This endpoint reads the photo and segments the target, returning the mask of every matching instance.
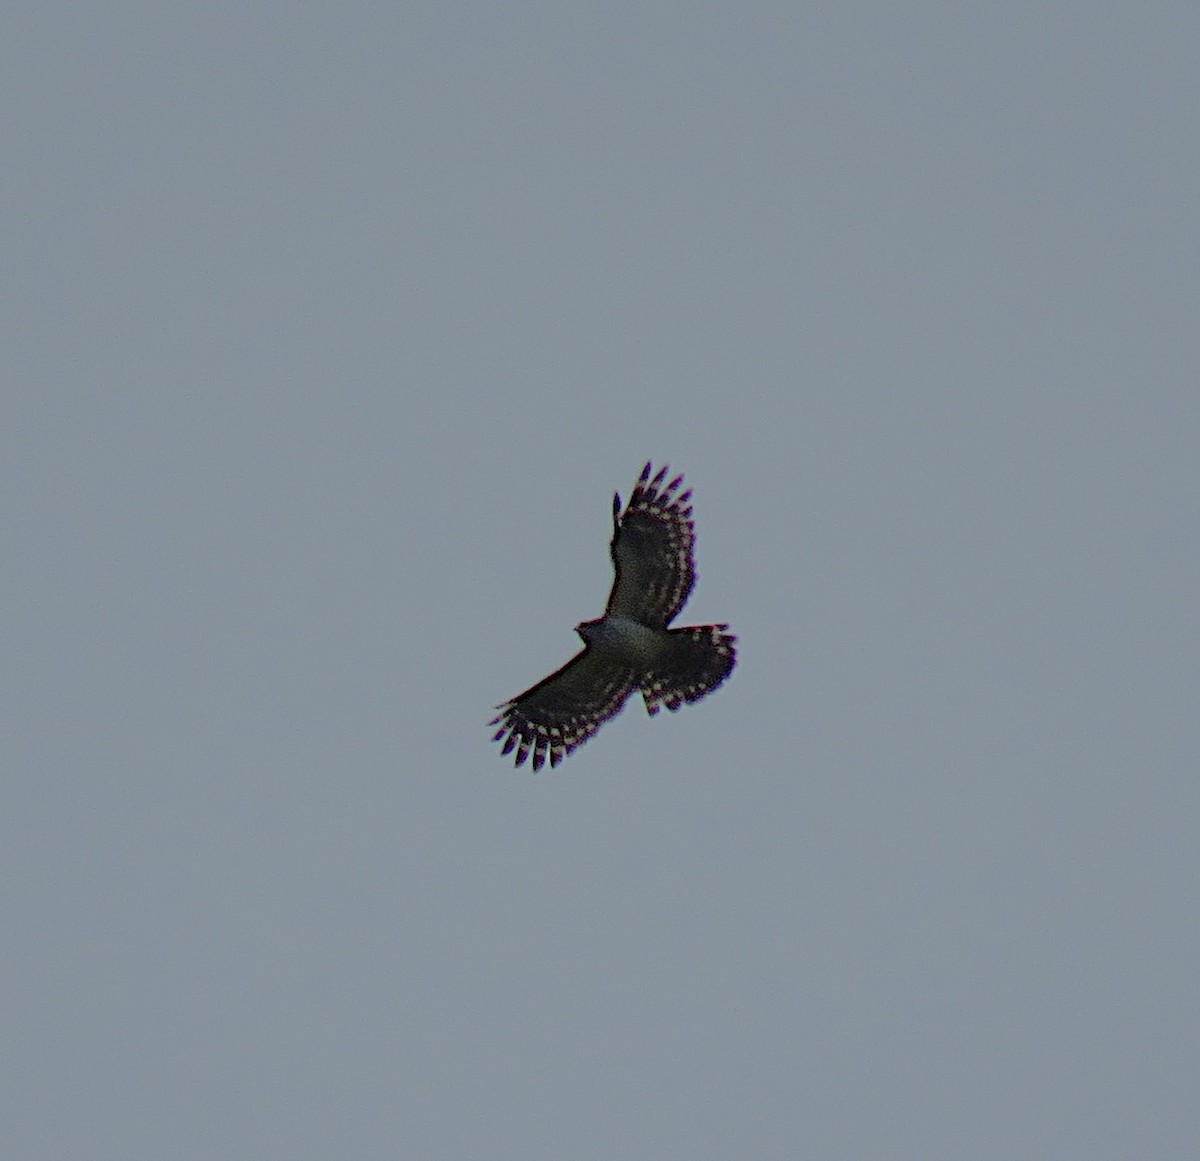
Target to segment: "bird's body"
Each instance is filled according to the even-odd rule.
[[[502,754],[516,750],[516,765],[522,765],[531,754],[535,772],[547,761],[554,766],[620,710],[630,693],[641,691],[648,713],[654,715],[662,705],[673,711],[708,694],[723,682],[736,663],[735,639],[724,624],[668,629],[687,598],[695,582],[690,492],[676,493],[684,478],[679,475],[664,486],[666,467],[651,478],[652,465],[647,463],[622,515],[619,495],[614,496],[611,553],[616,574],[604,616],[576,626],[585,648],[559,670],[505,704],[490,724],[501,724],[493,740],[504,740]]]
[[[627,617],[607,615],[595,620],[581,623],[575,629],[587,646],[599,652],[627,658],[649,665],[662,649],[662,632],[650,628],[640,622]]]

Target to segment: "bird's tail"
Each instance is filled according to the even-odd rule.
[[[671,647],[641,682],[641,690],[648,714],[653,715],[663,706],[672,711],[678,710],[683,704],[697,701],[721,685],[733,668],[736,660],[735,636],[726,632],[728,624],[717,624],[670,629]]]

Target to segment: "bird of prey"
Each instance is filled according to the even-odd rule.
[[[647,463],[622,514],[619,494],[614,494],[611,551],[615,575],[604,616],[575,626],[585,645],[566,665],[521,694],[497,707],[501,711],[488,725],[500,725],[492,741],[503,741],[502,755],[516,750],[515,765],[520,766],[531,756],[535,773],[548,759],[552,768],[618,713],[630,695],[640,690],[648,713],[654,716],[663,705],[672,712],[716,689],[729,676],[736,660],[735,641],[726,624],[668,628],[688,597],[695,580],[693,549],[695,538],[689,490],[681,492],[682,474],[665,483],[667,467],[652,475],[652,463]]]

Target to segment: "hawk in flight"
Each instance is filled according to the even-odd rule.
[[[500,726],[492,740],[504,742],[502,754],[516,750],[515,765],[520,766],[531,756],[535,773],[548,759],[552,768],[618,713],[630,695],[640,690],[650,716],[664,706],[673,711],[708,694],[725,680],[735,664],[735,638],[724,624],[667,628],[687,599],[695,581],[691,490],[679,492],[682,474],[665,484],[666,466],[652,476],[652,465],[647,463],[622,514],[619,494],[614,496],[611,553],[616,575],[604,615],[575,627],[585,646],[568,664],[500,707],[501,713],[488,724]]]

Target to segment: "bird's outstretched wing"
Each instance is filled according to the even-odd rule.
[[[505,739],[501,754],[507,754],[516,749],[515,766],[521,766],[532,753],[532,770],[539,771],[548,757],[552,767],[557,765],[565,755],[592,736],[604,722],[616,714],[637,685],[636,670],[591,647],[584,649],[560,669],[526,691],[498,707],[502,711],[489,724],[501,724],[492,740]]]
[[[695,582],[693,551],[695,538],[689,490],[676,494],[684,479],[681,474],[663,486],[668,471],[665,466],[652,477],[652,463],[647,463],[622,515],[619,496],[614,496],[614,532],[610,548],[616,574],[605,614],[626,617],[653,628],[665,628],[684,604]]]

